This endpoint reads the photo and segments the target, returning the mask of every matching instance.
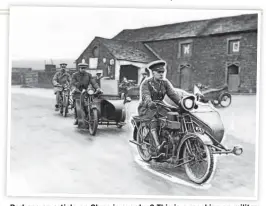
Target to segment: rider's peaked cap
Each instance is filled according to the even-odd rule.
[[[65,67],[67,66],[67,63],[60,63],[60,66]]]
[[[89,65],[85,62],[84,58],[81,63],[78,64],[78,67],[87,67]]]
[[[147,67],[149,69],[152,71],[165,71],[166,62],[163,60],[157,60],[155,61],[154,61],[148,64]]]

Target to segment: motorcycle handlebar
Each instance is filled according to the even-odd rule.
[[[54,87],[66,88],[70,88],[70,86],[68,85],[64,85],[56,84],[58,85],[54,85]]]
[[[153,101],[157,104],[155,105],[159,105],[165,108],[166,110],[171,111],[174,109],[176,109],[176,108],[165,104],[160,101]]]

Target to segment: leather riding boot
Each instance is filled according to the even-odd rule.
[[[59,105],[57,103],[55,106],[55,111],[59,111]]]
[[[59,105],[60,101],[60,92],[56,92],[56,104]]]
[[[56,98],[55,111],[59,111],[59,99],[60,97],[59,92],[56,92]]]
[[[152,129],[151,132],[152,135],[156,145],[156,152],[158,156],[161,152],[160,152],[166,142],[164,140],[160,145],[159,141],[158,136],[156,129]]]
[[[74,119],[75,117],[74,125],[78,125],[78,120],[76,106],[74,109]]]
[[[74,123],[72,124],[74,125],[78,125],[78,119],[75,119]]]

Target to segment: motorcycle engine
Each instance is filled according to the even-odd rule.
[[[162,139],[162,140],[167,142],[169,148],[173,148],[174,145],[177,145],[180,139],[179,133],[176,131],[171,131],[166,129],[162,129],[160,135],[160,136]]]
[[[85,107],[88,106],[88,97],[86,95],[84,98],[84,105]]]

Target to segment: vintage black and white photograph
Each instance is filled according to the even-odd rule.
[[[7,185],[8,195],[15,196],[102,197],[139,197],[197,199],[257,199],[258,166],[258,147],[259,143],[258,126],[259,73],[260,69],[259,52],[260,24],[261,12],[257,10],[218,10],[118,8],[66,7],[39,7],[15,6],[10,9],[9,43],[10,65],[10,86]]]

